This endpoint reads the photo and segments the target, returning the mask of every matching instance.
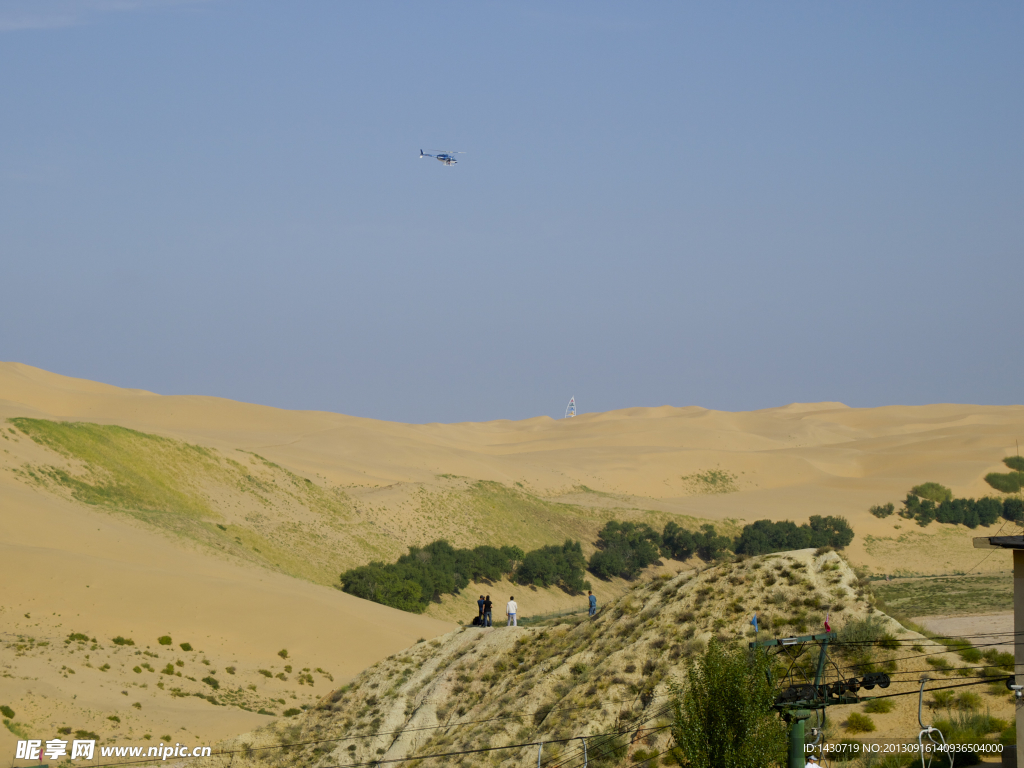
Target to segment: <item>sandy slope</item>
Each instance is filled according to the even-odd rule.
[[[518,422],[406,425],[320,412],[295,412],[207,397],[168,397],[65,377],[16,363],[0,363],[0,423],[17,416],[116,424],[229,452],[251,450],[325,487],[341,487],[396,550],[446,534],[460,543],[507,543],[464,530],[457,518],[438,524],[425,517],[422,495],[434,493],[437,506],[465,480],[488,480],[619,516],[650,510],[713,520],[805,519],[812,514],[845,514],[858,532],[849,559],[883,571],[940,572],[971,568],[979,559],[966,529],[934,525],[924,530],[895,517],[881,522],[867,514],[868,505],[900,499],[912,485],[931,479],[946,484],[959,496],[992,493],[981,479],[1000,464],[1024,429],[1024,407],[953,405],[853,409],[837,403],[800,404],[748,413],[724,413],[693,407],[636,408],[557,421],[541,417]],[[317,691],[257,675],[257,669],[284,666],[275,651],[288,647],[297,669],[321,667],[340,681],[415,640],[444,633],[452,624],[397,612],[216,554],[148,529],[141,524],[29,487],[9,470],[46,459],[38,445],[11,439],[0,442],[0,557],[5,566],[0,621],[5,645],[0,700],[40,727],[60,724],[96,730],[110,711],[125,711],[124,687],[141,679],[127,667],[115,685],[108,675],[86,668],[66,677],[62,637],[73,630],[95,636],[103,647],[94,652],[125,665],[108,644],[113,635],[135,636],[143,648],[165,633],[191,641],[218,670],[234,663],[243,688],[254,683],[262,697],[307,699]],[[113,729],[181,729],[205,740],[252,727],[263,716],[193,698],[170,698],[154,695],[155,681],[145,690],[154,697]],[[730,473],[737,492],[707,495],[691,476],[712,469]],[[18,633],[51,641],[49,665],[38,650],[17,657],[11,649]],[[458,604],[435,612],[449,620],[464,611]],[[553,610],[562,604],[547,597],[537,602]],[[993,557],[984,567],[1007,567]],[[61,716],[70,695],[77,704]]]
[[[556,421],[543,416],[519,422],[406,425],[318,412],[294,412],[206,397],[167,397],[59,376],[16,363],[0,363],[0,418],[19,415],[113,423],[222,449],[256,451],[295,472],[346,488],[400,540],[416,512],[415,494],[423,489],[444,486],[443,474],[521,485],[542,496],[555,497],[584,485],[600,493],[581,503],[659,510],[715,520],[768,518],[803,520],[812,514],[845,514],[859,532],[850,556],[884,571],[898,567],[926,572],[972,567],[976,562],[964,529],[940,532],[937,525],[923,531],[894,517],[880,522],[865,512],[870,505],[900,499],[912,485],[928,480],[940,481],[961,496],[993,494],[982,478],[986,472],[1005,469],[1000,462],[1024,431],[1024,406],[910,405],[857,410],[838,403],[800,404],[747,413],[715,412],[696,407],[635,408]],[[715,467],[735,475],[738,493],[698,494],[686,477]]]

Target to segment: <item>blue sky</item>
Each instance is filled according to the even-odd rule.
[[[0,0],[0,356],[70,375],[169,394],[196,394],[412,422],[560,416],[572,394],[582,412],[670,404],[743,411],[801,401],[838,400],[854,406],[937,402],[1020,403],[1024,362],[1021,254],[1024,234],[1024,8],[1020,3],[467,3]],[[419,148],[465,150],[454,169],[418,157]]]

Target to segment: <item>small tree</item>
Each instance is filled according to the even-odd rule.
[[[731,649],[712,639],[703,655],[688,662],[686,687],[673,686],[673,735],[682,754],[683,764],[693,768],[764,768],[785,763],[787,750],[787,729],[773,707],[775,688],[769,680],[770,659],[764,650]]]

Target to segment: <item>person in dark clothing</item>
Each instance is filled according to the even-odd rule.
[[[478,617],[482,620],[484,611],[484,595],[480,595],[477,602],[478,606]],[[481,620],[481,626],[482,622]]]
[[[488,594],[484,599],[483,608],[483,618],[484,616],[483,626],[488,627],[492,626],[492,609],[493,605]]]

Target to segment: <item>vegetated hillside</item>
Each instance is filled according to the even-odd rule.
[[[881,648],[850,646],[834,658],[852,676],[851,664],[878,663],[895,677],[886,693],[916,692],[919,667],[951,673],[965,662],[938,644],[904,628],[869,605],[864,581],[834,552],[802,551],[735,560],[638,584],[632,591],[604,607],[598,616],[549,626],[483,629],[468,627],[414,646],[379,663],[302,714],[221,744],[241,766],[332,766],[544,742],[544,758],[575,756],[582,746],[574,737],[587,737],[590,761],[597,765],[626,765],[671,748],[666,708],[670,681],[683,678],[686,660],[701,652],[713,636],[726,643],[747,644],[754,633],[749,623],[753,610],[759,610],[762,638],[821,632],[821,603],[832,604],[832,628],[865,624],[865,617],[873,613],[875,633],[921,644],[912,651],[891,640]],[[916,737],[916,696],[906,696],[893,711],[875,715],[879,736]],[[522,765],[537,758],[537,746],[517,747],[443,759],[445,765]],[[992,686],[984,697],[993,713],[1013,708]],[[844,723],[861,705],[835,706],[829,714],[832,723]],[[939,661],[928,667],[917,657],[929,651]],[[814,663],[815,650],[804,654],[803,663]],[[221,758],[191,763],[214,766]],[[844,735],[833,728],[832,738]]]
[[[392,561],[412,546],[444,537],[456,545],[511,544],[527,549],[562,543],[568,538],[581,539],[588,551],[598,530],[610,519],[637,519],[660,527],[669,519],[696,529],[703,521],[662,512],[586,506],[546,501],[518,487],[454,477],[438,477],[439,487],[420,487],[412,496],[414,508],[397,509],[365,503],[319,477],[307,478],[259,455],[239,449],[230,455],[218,450],[113,425],[16,418],[3,428],[5,443],[14,449],[7,469],[24,482],[43,490],[120,514],[224,554],[320,584],[337,584],[341,571],[376,560]],[[729,532],[735,527],[727,522],[719,527]]]

